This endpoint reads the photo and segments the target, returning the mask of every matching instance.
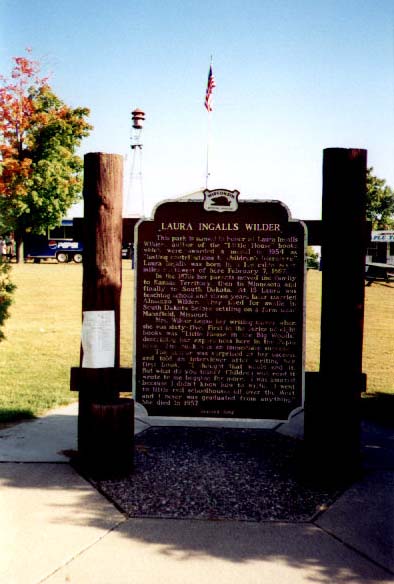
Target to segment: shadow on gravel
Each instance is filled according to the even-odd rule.
[[[386,426],[393,427],[394,423],[394,394],[379,392],[363,393],[363,395],[360,403],[361,405],[361,415],[364,420],[381,424]]]
[[[306,484],[299,471],[303,443],[268,430],[209,428],[151,428],[135,438],[135,471],[123,479],[94,481],[95,486],[130,517],[154,517],[223,520],[264,521],[307,521],[326,508],[338,494],[338,488],[322,488]]]

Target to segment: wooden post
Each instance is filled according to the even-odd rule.
[[[120,477],[125,476],[133,467],[134,421],[134,401],[127,398],[120,398],[111,403],[102,403],[92,402],[89,407],[89,431],[86,437],[85,456],[82,464],[92,477],[100,479]]]
[[[307,447],[316,468],[334,480],[348,477],[358,471],[360,463],[360,432],[359,401],[364,382],[362,374],[362,346],[363,340],[366,210],[366,182],[367,154],[365,150],[333,148],[324,150],[323,167],[322,236],[322,299],[320,373],[306,399],[305,408],[305,435]]]
[[[122,220],[123,156],[115,154],[91,153],[85,155],[84,163],[84,251],[82,307],[84,311],[91,310],[115,310],[115,367],[119,367],[120,343],[120,299],[122,282],[121,277]]]
[[[122,220],[123,156],[114,154],[88,153],[84,160],[84,253],[82,307],[82,311],[113,311],[115,316],[115,343],[114,374],[110,376],[116,379],[115,370],[119,369],[120,347],[120,300],[122,283],[121,266],[122,232]],[[79,390],[78,447],[81,462],[89,470],[93,469],[95,475],[100,475],[100,464],[105,475],[110,468],[114,473],[130,467],[133,429],[133,400],[118,400],[119,393],[115,383],[107,383],[111,369],[102,369],[103,375],[98,368],[85,377],[92,380]],[[104,443],[122,445],[122,454],[103,448]],[[118,440],[113,431],[119,436],[128,436],[129,440]],[[127,453],[131,454],[128,461],[123,460]],[[81,367],[83,360],[83,351],[81,347]]]

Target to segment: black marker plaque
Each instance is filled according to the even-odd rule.
[[[134,382],[136,399],[154,416],[286,419],[292,410],[302,405],[304,282],[305,231],[302,222],[289,220],[287,208],[279,202],[240,202],[233,212],[220,206],[221,212],[205,209],[202,201],[166,202],[157,207],[154,220],[143,220],[137,227],[136,313]]]

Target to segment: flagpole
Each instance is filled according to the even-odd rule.
[[[210,65],[207,84],[205,100],[205,106],[207,110],[208,114],[207,129],[207,138],[206,161],[206,188],[208,188],[208,183],[210,175],[209,156],[210,152],[211,134],[211,123],[212,101],[212,93],[215,86],[215,80],[213,75],[212,66],[212,54],[211,56]]]
[[[209,161],[210,146],[211,136],[211,112],[208,112],[207,131],[207,139],[206,160],[206,183],[205,185],[207,189],[208,187],[208,183],[210,174]]]

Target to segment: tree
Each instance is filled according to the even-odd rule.
[[[58,225],[71,205],[81,198],[83,160],[74,153],[84,137],[88,136],[92,128],[85,119],[89,114],[89,109],[80,107],[74,109],[68,106],[55,95],[49,85],[47,79],[39,76],[40,64],[25,57],[15,57],[10,79],[1,76],[0,99],[0,210],[2,222],[10,231],[14,231],[17,243],[22,242],[25,232],[45,233],[47,229]]]
[[[394,228],[394,191],[386,183],[385,179],[380,179],[373,175],[373,167],[367,169],[367,219],[372,222],[372,230],[382,230]]]
[[[318,269],[319,267],[319,256],[315,249],[311,246],[307,246],[307,268],[313,268]]]
[[[4,263],[2,258],[0,258],[0,341],[4,339],[4,334],[1,329],[5,320],[5,319],[9,317],[8,309],[12,301],[12,293],[16,287],[10,280],[9,274],[10,270],[10,266],[8,263]]]

